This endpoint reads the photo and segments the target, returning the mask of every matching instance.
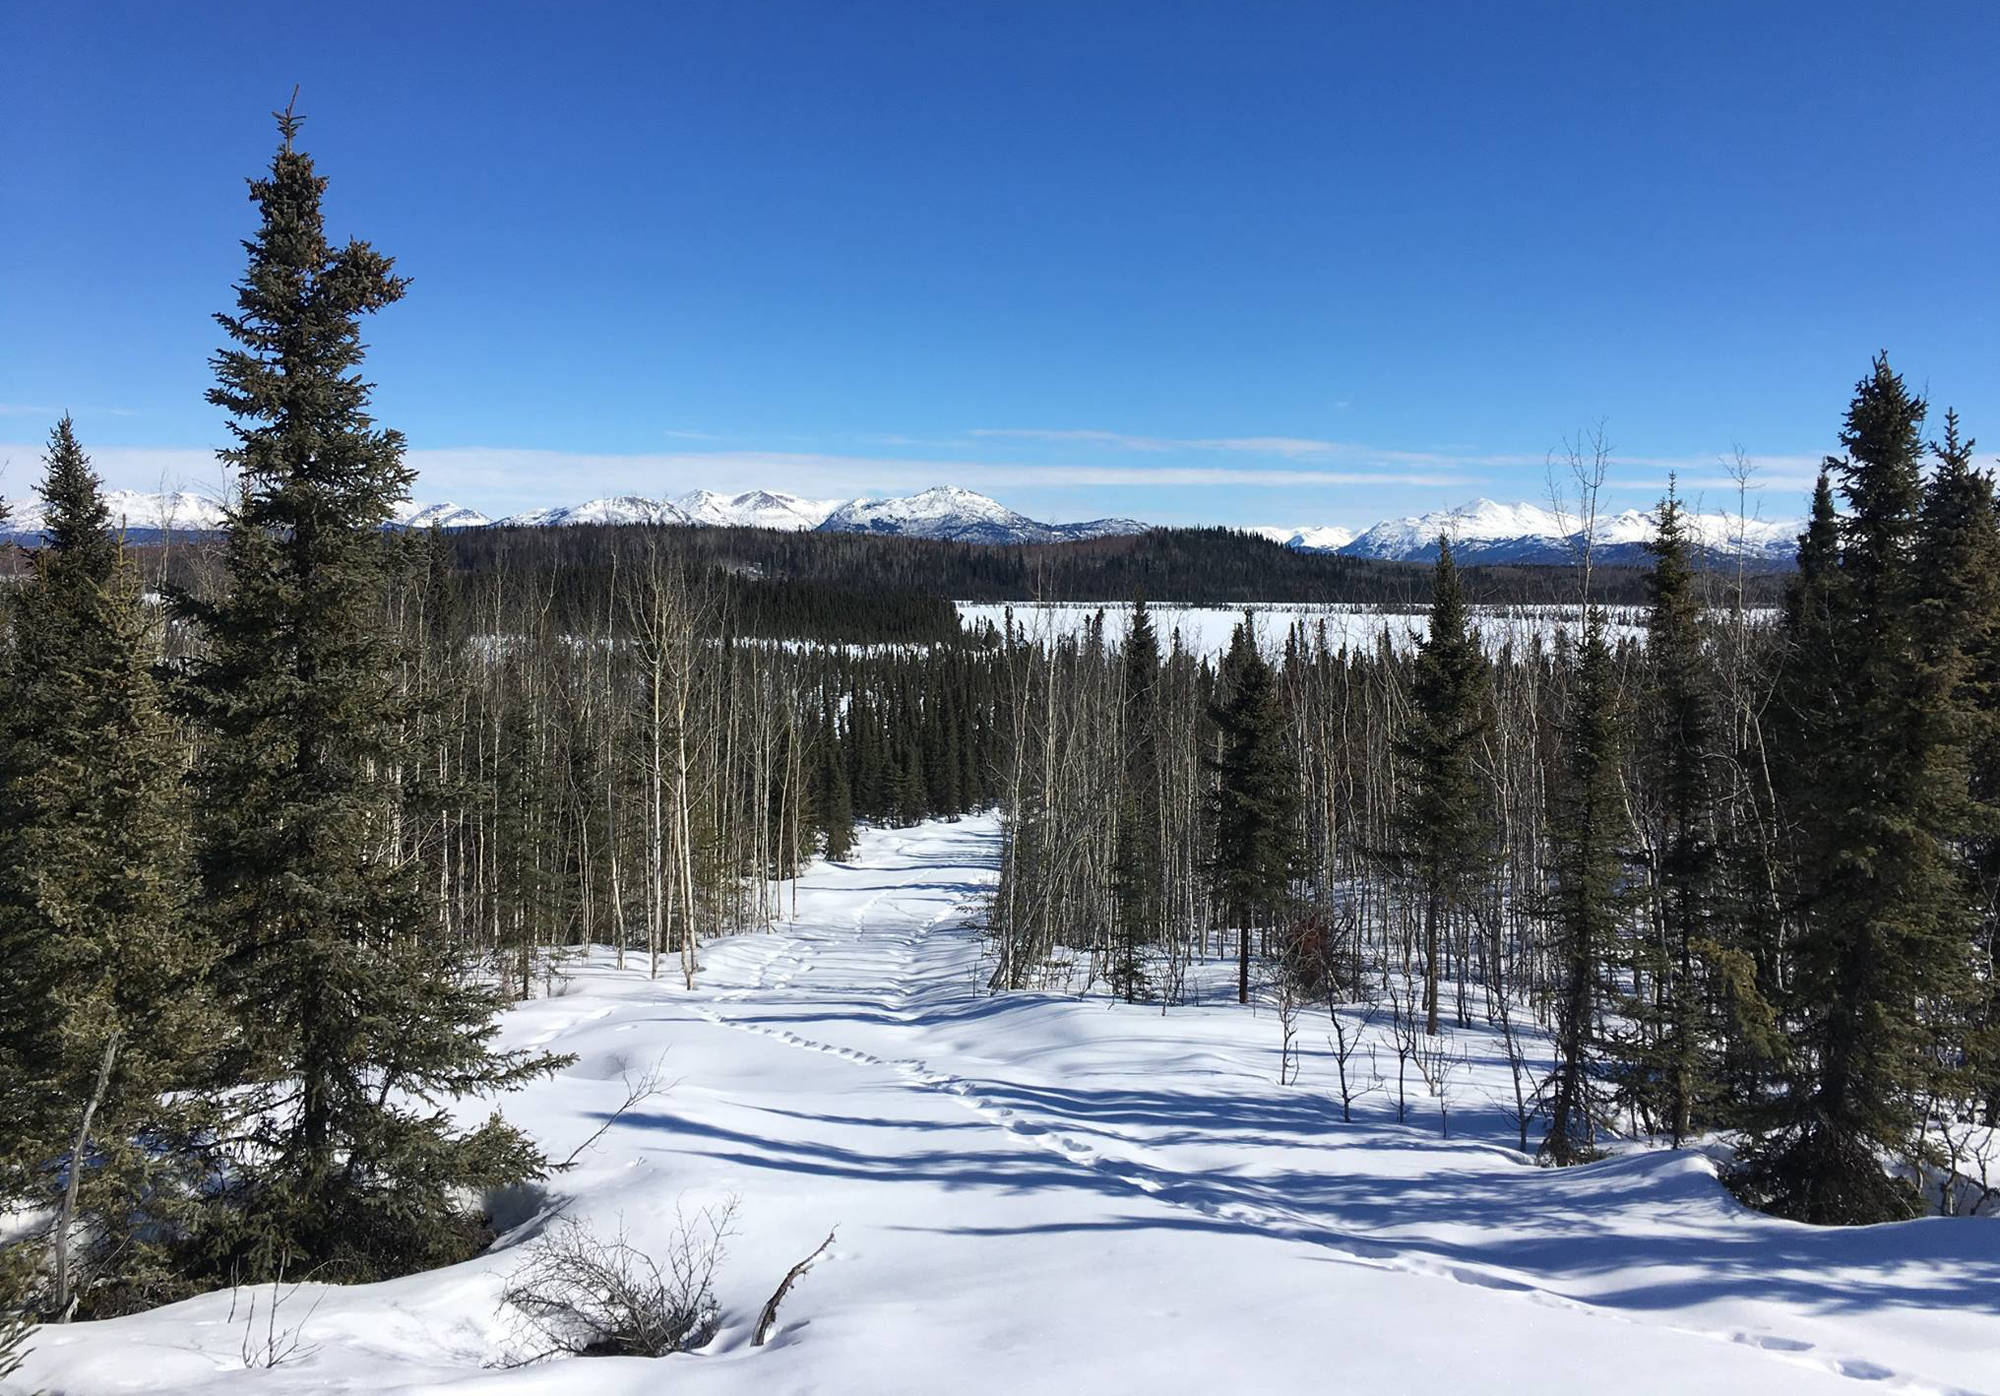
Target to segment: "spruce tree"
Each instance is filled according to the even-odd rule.
[[[831,710],[822,712],[818,753],[819,773],[815,804],[826,860],[840,863],[850,856],[855,840],[854,813],[847,771],[847,762]]]
[[[1213,850],[1209,872],[1226,921],[1238,931],[1238,1002],[1249,1002],[1250,931],[1281,909],[1288,896],[1297,840],[1296,819],[1300,799],[1297,766],[1286,744],[1285,723],[1271,667],[1256,645],[1253,618],[1247,613],[1235,629],[1218,675],[1221,698],[1210,714],[1220,730],[1221,752],[1215,764],[1216,785],[1213,810]]]
[[[1137,1001],[1148,989],[1142,956],[1160,921],[1160,815],[1156,693],[1160,664],[1157,636],[1144,600],[1136,601],[1122,651],[1122,749],[1120,753],[1118,833],[1114,872],[1116,919],[1111,976],[1112,991],[1129,1002]]]
[[[219,1033],[202,982],[210,954],[186,907],[181,746],[152,674],[157,638],[136,571],[124,558],[93,472],[65,417],[53,431],[41,491],[48,523],[31,574],[9,597],[15,643],[5,680],[9,698],[0,721],[0,1043],[0,1190],[52,1228],[15,1242],[10,1258],[40,1272],[34,1304],[46,1315],[107,1314],[173,1297],[177,1285],[163,1251],[184,1229],[204,1168],[199,1142],[211,1121],[196,1094],[201,1059]]]
[[[287,110],[269,174],[249,186],[261,216],[233,312],[216,317],[234,344],[215,355],[211,402],[229,413],[236,446],[223,453],[242,481],[224,544],[227,593],[212,603],[180,602],[204,639],[185,688],[188,711],[205,735],[197,775],[202,906],[224,953],[216,978],[237,1018],[225,1082],[248,1082],[243,1145],[217,1203],[204,1256],[215,1272],[252,1280],[311,1269],[323,1279],[364,1280],[461,1259],[484,1243],[480,1223],[461,1199],[539,1174],[544,1162],[524,1137],[498,1120],[463,1132],[444,1108],[446,1098],[505,1089],[558,1063],[490,1048],[501,991],[477,982],[435,932],[437,918],[415,866],[387,855],[406,697],[399,690],[385,602],[389,557],[382,530],[410,481],[400,433],[379,429],[369,415],[359,320],[401,298],[407,285],[367,243],[329,244],[320,207],[326,182],[295,143],[299,121]]]
[[[1671,480],[1648,548],[1652,555],[1643,723],[1639,725],[1640,772],[1653,805],[1654,901],[1652,926],[1635,946],[1634,994],[1625,1009],[1639,1036],[1620,1045],[1623,1096],[1679,1145],[1705,1116],[1718,1088],[1716,1050],[1720,1033],[1707,1009],[1704,965],[1727,953],[1718,935],[1719,864],[1712,771],[1718,734],[1715,692],[1701,631],[1702,612],[1682,507]]]
[[[1962,764],[1948,787],[1961,803],[1947,813],[1953,828],[1960,901],[1971,909],[1969,965],[1984,968],[1959,979],[1955,999],[1937,1002],[1940,1065],[1948,1070],[1962,1063],[1966,1077],[1957,1092],[1979,1101],[1989,1122],[2000,1116],[2000,982],[1992,971],[2000,956],[2000,524],[1992,475],[1974,468],[1974,442],[1962,437],[1956,413],[1947,411],[1944,440],[1931,446],[1937,463],[1923,495],[1917,546],[1920,625],[1926,665],[1933,671],[1931,691],[1948,709],[1950,760]]]
[[[1398,873],[1413,889],[1421,909],[1425,1029],[1434,1036],[1439,1028],[1439,987],[1442,927],[1485,882],[1494,834],[1477,765],[1478,749],[1489,724],[1488,673],[1477,635],[1468,630],[1466,604],[1448,540],[1439,536],[1427,633],[1419,647],[1414,676],[1412,720],[1391,746],[1408,792],[1395,817],[1392,858]]]
[[[1596,1139],[1604,1108],[1600,1073],[1604,1047],[1599,1029],[1603,964],[1614,942],[1624,907],[1621,883],[1626,831],[1620,776],[1623,734],[1616,679],[1600,610],[1589,606],[1561,722],[1561,754],[1550,818],[1552,888],[1543,911],[1553,930],[1556,983],[1553,1043],[1556,1066],[1544,1089],[1549,1128],[1538,1152],[1543,1161],[1562,1167],[1597,1157]]]
[[[1949,841],[1963,815],[1963,767],[1946,669],[1931,661],[1924,639],[1917,551],[1921,513],[1924,404],[1880,356],[1856,390],[1842,434],[1843,456],[1827,461],[1848,508],[1838,523],[1838,577],[1827,575],[1817,519],[1802,550],[1798,598],[1788,612],[1788,639],[1811,690],[1787,687],[1799,764],[1788,776],[1787,805],[1798,850],[1798,925],[1791,944],[1787,1006],[1794,1048],[1789,1079],[1745,1152],[1737,1183],[1748,1198],[1783,1216],[1817,1223],[1861,1223],[1908,1217],[1919,1206],[1914,1188],[1885,1172],[1884,1159],[1917,1157],[1928,1095],[1940,1084],[1930,1012],[1964,980],[1970,926]]]

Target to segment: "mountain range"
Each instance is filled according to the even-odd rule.
[[[661,524],[863,533],[989,544],[1051,543],[1141,533],[1150,526],[1127,518],[1106,518],[1074,523],[1040,522],[961,486],[937,486],[909,496],[844,500],[813,499],[758,489],[731,495],[701,489],[669,500],[637,496],[606,497],[494,519],[456,503],[406,504],[396,513],[396,526],[415,528],[541,527],[594,524]],[[1335,525],[1257,527],[1245,530],[1302,552],[1413,562],[1434,561],[1439,534],[1451,538],[1455,557],[1465,563],[1545,563],[1569,561],[1582,534],[1577,519],[1539,505],[1479,499],[1457,508],[1383,521],[1358,531]],[[1696,544],[1713,557],[1737,557],[1761,568],[1789,566],[1802,525],[1798,520],[1768,521],[1712,513],[1687,515]],[[113,519],[135,538],[215,531],[223,522],[224,508],[214,499],[186,491],[156,494],[119,490],[105,494]],[[1650,511],[1630,510],[1598,519],[1594,556],[1608,564],[1643,564],[1655,524]],[[0,535],[32,543],[43,527],[40,500],[18,501]]]
[[[1449,538],[1455,559],[1462,563],[1561,563],[1573,559],[1585,532],[1577,515],[1529,503],[1505,504],[1482,498],[1452,509],[1383,521],[1358,532],[1336,526],[1297,528],[1267,526],[1250,530],[1299,551],[1408,562],[1435,561],[1439,536]],[[1689,513],[1683,519],[1695,546],[1711,557],[1738,557],[1759,569],[1791,566],[1804,520],[1743,519],[1727,513]],[[1594,560],[1611,565],[1641,565],[1650,559],[1645,545],[1656,535],[1656,515],[1650,510],[1631,509],[1598,518],[1592,532]]]

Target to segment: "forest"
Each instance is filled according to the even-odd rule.
[[[556,1166],[505,1114],[506,1092],[565,1068],[563,1055],[494,1045],[496,1014],[552,991],[566,962],[597,945],[653,978],[693,990],[705,944],[773,925],[803,866],[847,857],[858,830],[999,811],[1002,867],[988,915],[992,993],[1095,986],[1172,1011],[1199,960],[1232,955],[1239,998],[1364,1008],[1393,1024],[1401,1080],[1449,1067],[1437,1044],[1477,1023],[1510,1044],[1520,1149],[1557,1168],[1592,1161],[1614,1137],[1735,1140],[1729,1186],[1758,1209],[1823,1225],[1992,1208],[1967,1161],[2000,1115],[2000,524],[1992,483],[1951,413],[1928,439],[1929,408],[1881,356],[1858,382],[1791,575],[1748,579],[1704,565],[1668,492],[1647,569],[1455,569],[1447,542],[1434,570],[1305,556],[1223,531],[1177,530],[1049,548],[987,548],[846,536],[642,529],[399,534],[381,526],[411,485],[400,436],[371,418],[359,327],[406,291],[387,256],[325,236],[318,176],[287,115],[214,366],[241,493],[219,543],[126,549],[70,418],[53,424],[44,465],[49,532],[8,581],[0,688],[0,1196],[0,1306],[16,1325],[118,1316],[243,1281],[365,1282],[466,1260],[496,1235],[478,1200]],[[1219,660],[1161,643],[1144,601],[1380,601],[1428,608],[1420,646],[1340,649],[1307,624],[1273,635],[1247,618]],[[1138,600],[1125,634],[962,636],[953,599]],[[1490,649],[1471,603],[1542,598],[1582,606],[1582,626]],[[1643,604],[1644,638],[1613,644],[1599,607]],[[485,1091],[503,1104],[469,1128],[444,1103]]]
[[[1245,1002],[1256,964],[1275,964],[1286,1016],[1313,1000],[1373,1004],[1392,1021],[1399,1084],[1450,1064],[1433,1046],[1449,1025],[1497,1027],[1513,1063],[1519,1146],[1555,1166],[1592,1160],[1611,1137],[1656,1136],[1676,1144],[1721,1130],[1739,1140],[1731,1184],[1753,1204],[1798,1221],[1846,1225],[1991,1206],[1994,1189],[1962,1172],[2000,1118],[2000,1006],[1994,976],[2000,784],[2000,546],[1992,484],[1950,413],[1937,443],[1924,442],[1926,407],[1881,356],[1857,387],[1776,617],[1754,612],[1727,578],[1698,572],[1672,489],[1660,503],[1643,638],[1612,645],[1587,563],[1573,577],[1584,624],[1487,652],[1446,544],[1439,551],[1426,637],[1413,653],[1333,649],[1306,624],[1260,636],[1248,614],[1218,666],[1162,650],[1142,607],[1120,645],[1093,628],[1050,649],[1011,635],[1002,806],[1009,840],[992,926],[1001,946],[995,987],[1022,987],[1087,952],[1090,971],[1126,997],[1177,996],[1192,961],[1234,945]],[[1529,1067],[1521,1034],[1548,1034],[1555,1069]]]

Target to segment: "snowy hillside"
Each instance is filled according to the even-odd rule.
[[[1113,1393],[1523,1391],[1854,1393],[1856,1378],[1902,1392],[1991,1391],[2000,1386],[2000,1247],[1990,1224],[1947,1220],[1816,1230],[1744,1211],[1698,1152],[1640,1149],[1571,1170],[1538,1169],[1516,1151],[1503,1053],[1484,1026],[1454,1031],[1444,1106],[1412,1083],[1408,1121],[1397,1123],[1393,1057],[1376,1022],[1377,1082],[1341,1123],[1326,1018],[1303,1024],[1304,1079],[1279,1087],[1276,1018],[1207,992],[1206,1005],[1167,1011],[1066,994],[988,995],[976,906],[994,879],[998,826],[977,818],[867,834],[851,864],[813,867],[799,888],[796,922],[706,946],[694,991],[599,954],[557,990],[506,1015],[501,1043],[576,1054],[574,1066],[503,1101],[503,1111],[575,1168],[496,1204],[509,1231],[484,1257],[446,1270],[352,1289],[311,1284],[212,1294],[131,1318],[42,1329],[19,1383],[52,1392],[691,1393]],[[526,1324],[501,1293],[559,1217],[666,1259],[678,1226],[734,1199],[719,1276],[722,1328],[702,1351],[668,1358],[565,1358],[521,1367]],[[768,1347],[750,1346],[752,1322],[782,1275],[833,1231],[832,1249],[786,1297]],[[628,1079],[657,1065],[672,1087],[621,1115]],[[1195,968],[1213,991],[1233,970],[1213,961]]]
[[[150,533],[162,531],[193,532],[212,530],[223,525],[225,506],[216,499],[190,491],[152,493],[129,490],[107,490],[103,496],[114,526],[127,531]],[[44,507],[38,495],[8,501],[10,514],[3,531],[12,535],[38,536],[44,525]]]
[[[857,499],[833,511],[819,527],[825,531],[889,534],[974,543],[1032,543],[1055,542],[1144,532],[1148,526],[1128,519],[1101,519],[1071,524],[1047,524],[1027,517],[986,496],[957,486],[936,486],[912,496],[882,499]]]
[[[818,527],[843,501],[806,499],[794,495],[761,489],[730,496],[707,490],[698,490],[680,497],[674,503],[691,523],[708,526],[745,527],[790,530],[807,530]]]
[[[1256,530],[1300,550],[1388,560],[1434,562],[1440,534],[1451,540],[1454,554],[1460,561],[1494,563],[1560,563],[1570,561],[1583,531],[1580,518],[1532,503],[1505,504],[1482,498],[1456,508],[1380,522],[1354,534],[1340,527],[1295,529],[1267,528]],[[1765,521],[1721,513],[1687,514],[1686,523],[1697,545],[1717,555],[1742,556],[1758,566],[1786,566],[1792,561],[1802,520]],[[1606,563],[1639,564],[1646,561],[1645,543],[1655,535],[1656,517],[1652,510],[1631,509],[1598,518],[1593,534],[1596,558]]]
[[[1353,541],[1356,535],[1354,530],[1338,525],[1313,526],[1304,528],[1268,525],[1251,527],[1247,531],[1299,551],[1312,552],[1337,552]]]
[[[515,514],[499,520],[503,526],[537,527],[595,524],[686,524],[689,520],[674,503],[638,496],[617,496],[590,500],[578,505],[552,507]]]
[[[395,521],[399,526],[415,529],[435,527],[445,529],[475,528],[489,525],[492,521],[481,512],[451,503],[423,504],[408,502],[396,510]]]

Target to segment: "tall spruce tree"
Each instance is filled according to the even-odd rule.
[[[1654,900],[1648,933],[1635,941],[1633,993],[1625,1013],[1637,1036],[1619,1045],[1623,1096],[1652,1125],[1680,1145],[1705,1115],[1717,1089],[1716,1051],[1720,1035],[1708,1010],[1705,964],[1727,953],[1716,927],[1720,871],[1712,774],[1718,731],[1714,684],[1702,638],[1702,612],[1682,505],[1670,480],[1648,548],[1652,555],[1643,723],[1639,724],[1639,766],[1651,809]]]
[[[1962,436],[1956,413],[1947,411],[1944,439],[1931,447],[1937,463],[1923,495],[1917,545],[1920,618],[1925,663],[1935,671],[1931,691],[1949,707],[1950,760],[1962,764],[1948,787],[1962,802],[1951,816],[1962,902],[1970,911],[1969,972],[1958,979],[1956,1002],[1938,1001],[1940,1067],[1966,1077],[1951,1094],[1977,1099],[1990,1123],[2000,1118],[2000,985],[1993,968],[2000,960],[2000,523],[1992,474],[1974,468],[1974,442]]]
[[[1415,669],[1411,720],[1391,748],[1404,774],[1407,794],[1395,817],[1393,857],[1399,875],[1412,887],[1420,907],[1424,964],[1423,1006],[1427,1033],[1438,1032],[1442,929],[1482,883],[1490,862],[1494,831],[1477,765],[1478,748],[1489,724],[1488,673],[1477,635],[1469,631],[1463,592],[1447,538],[1439,536],[1427,635],[1420,644]]]
[[[844,861],[851,854],[855,839],[853,803],[847,771],[847,759],[843,751],[838,726],[829,705],[823,705],[816,747],[817,769],[813,804],[822,838],[824,858],[832,862]]]
[[[218,1032],[203,985],[208,949],[187,912],[181,746],[152,674],[157,639],[136,571],[124,558],[90,464],[65,417],[53,430],[41,489],[47,521],[31,574],[10,596],[14,638],[0,736],[0,1092],[0,1191],[46,1224],[6,1249],[34,1289],[28,1303],[46,1316],[103,1315],[173,1297],[177,1287],[163,1250],[184,1231],[204,1167],[199,1144],[210,1114],[191,1088],[200,1082],[199,1062]]]
[[[1122,651],[1122,744],[1119,778],[1120,799],[1114,883],[1116,920],[1111,977],[1112,991],[1131,1003],[1148,991],[1143,950],[1157,931],[1160,919],[1160,812],[1157,698],[1160,658],[1157,636],[1143,597],[1136,601]]]
[[[1616,939],[1625,899],[1620,887],[1627,829],[1620,777],[1624,725],[1613,664],[1600,610],[1588,606],[1561,722],[1561,754],[1550,818],[1552,887],[1543,912],[1552,927],[1555,981],[1553,1045],[1556,1065],[1544,1089],[1549,1127],[1538,1154],[1546,1162],[1562,1167],[1597,1157],[1596,1139],[1603,1112],[1603,1088],[1600,1080],[1603,1044],[1599,1028],[1604,962]]]
[[[1300,798],[1297,765],[1286,745],[1285,723],[1271,667],[1257,646],[1253,617],[1247,612],[1235,630],[1217,676],[1221,698],[1210,714],[1220,730],[1221,750],[1215,765],[1214,834],[1210,873],[1228,925],[1238,930],[1238,1002],[1249,1002],[1251,930],[1281,910],[1288,896],[1297,840],[1296,819]]]
[[[1837,579],[1825,570],[1818,517],[1802,548],[1800,584],[1787,618],[1793,661],[1814,689],[1788,688],[1799,764],[1789,773],[1787,803],[1798,851],[1799,920],[1792,940],[1787,1005],[1794,1047],[1789,1081],[1744,1154],[1736,1182],[1747,1197],[1782,1216],[1817,1223],[1863,1223],[1911,1216],[1919,1205],[1913,1188],[1885,1172],[1884,1155],[1908,1160],[1918,1155],[1927,1098],[1938,1084],[1932,1012],[1962,981],[1971,931],[1949,840],[1963,817],[1963,765],[1947,670],[1926,651],[1916,557],[1921,513],[1924,404],[1879,355],[1856,389],[1841,436],[1844,455],[1826,463],[1848,506],[1838,525]]]
[[[224,953],[216,979],[236,1015],[226,1082],[249,1081],[239,1156],[216,1206],[205,1257],[218,1271],[247,1279],[310,1269],[325,1279],[364,1280],[455,1260],[482,1244],[480,1224],[461,1199],[539,1174],[544,1162],[524,1137],[495,1118],[469,1133],[454,1126],[443,1098],[508,1088],[556,1063],[490,1048],[501,993],[466,976],[455,949],[440,943],[426,889],[392,848],[393,780],[404,714],[384,600],[390,560],[381,530],[410,482],[399,433],[378,429],[369,415],[359,320],[401,298],[407,285],[367,243],[329,244],[320,206],[326,183],[295,143],[300,120],[287,110],[269,175],[249,184],[261,217],[232,313],[216,317],[234,345],[217,353],[211,402],[229,412],[236,446],[223,453],[242,481],[226,535],[227,592],[215,602],[180,601],[204,639],[185,688],[189,715],[201,726],[199,856],[204,908]]]

